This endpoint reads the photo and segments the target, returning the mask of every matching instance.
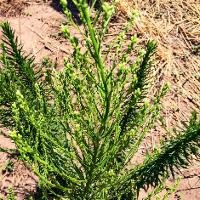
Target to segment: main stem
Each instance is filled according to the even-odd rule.
[[[101,126],[99,130],[99,132],[97,136],[97,141],[94,142],[94,148],[93,161],[91,166],[90,167],[88,175],[89,178],[86,184],[85,191],[86,198],[87,196],[90,191],[90,187],[93,179],[95,167],[97,163],[97,156],[100,144],[99,142],[101,138],[101,135],[105,129],[107,120],[108,120],[108,117],[110,109],[110,92],[107,84],[107,80],[105,71],[105,67],[101,57],[100,49],[100,45],[97,38],[96,39],[94,28],[91,22],[90,15],[87,3],[86,4],[86,0],[83,0],[81,4],[80,5],[80,10],[84,16],[85,22],[84,22],[88,28],[89,34],[93,48],[94,51],[92,56],[93,56],[97,65],[97,69],[100,70],[100,76],[103,83],[103,85],[105,96],[105,102],[104,100],[105,105],[105,109],[103,117],[102,116]]]
[[[99,42],[98,41],[95,36],[95,32],[91,22],[88,6],[85,0],[83,1],[85,2],[81,4],[81,10],[84,16],[86,23],[86,24],[88,27],[89,32],[93,47],[94,47],[94,58],[99,69],[100,69],[100,73],[103,84],[105,95],[105,103],[106,107],[104,115],[102,121],[102,125],[103,125],[101,129],[100,128],[100,132],[103,131],[102,128],[104,129],[108,116],[110,108],[110,92],[108,87],[107,82],[105,71],[105,67],[101,57],[100,48]]]

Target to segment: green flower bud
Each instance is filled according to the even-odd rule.
[[[136,36],[132,36],[131,39],[131,43],[134,44],[138,42],[138,38]]]
[[[110,3],[104,2],[102,6],[102,8],[107,17],[110,17],[113,13],[115,11],[114,6],[109,4]]]
[[[62,7],[66,7],[67,5],[67,0],[60,0],[60,3]]]

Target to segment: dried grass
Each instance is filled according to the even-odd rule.
[[[197,111],[200,117],[200,0],[126,0],[126,4],[121,1],[121,5],[117,8],[124,14],[129,15],[131,8],[138,11],[140,15],[140,20],[136,22],[136,26],[135,31],[139,37],[141,42],[143,43],[150,39],[157,41],[158,47],[155,60],[157,77],[156,87],[160,87],[164,82],[168,82],[170,86],[170,91],[163,101],[164,110],[163,114],[165,121],[166,130],[170,134],[172,127],[178,126],[181,127],[188,119],[192,110]],[[175,199],[180,196],[180,194],[184,195],[184,198],[199,199],[196,197],[200,194],[199,189],[199,178],[195,174],[193,179],[186,178],[182,181],[176,194],[170,199]],[[156,146],[159,145],[159,142],[163,136],[163,129],[159,126],[148,135],[144,142],[143,147],[138,154],[138,157],[132,160],[133,163],[138,162],[142,158],[143,152],[150,151]],[[193,165],[194,169],[189,170],[190,173],[198,171],[200,166],[200,162],[194,162]],[[198,180],[198,185],[196,181],[195,187],[190,187],[190,181],[196,179]],[[185,188],[187,188],[187,192],[185,192]]]
[[[200,115],[200,38],[200,0],[178,0],[174,1],[168,0],[124,0],[120,2],[119,10],[128,15],[132,8],[140,12],[140,20],[136,24],[136,31],[142,41],[146,41],[150,39],[157,41],[158,45],[156,57],[157,63],[158,85],[162,82],[168,82],[171,86],[171,90],[164,104],[168,113],[166,114],[169,119],[169,124],[174,124],[174,121],[181,122],[186,120],[191,110],[196,110]]]
[[[26,7],[28,5],[27,1],[23,0],[0,0],[0,17],[4,16],[5,17],[20,15],[22,12],[25,6]]]

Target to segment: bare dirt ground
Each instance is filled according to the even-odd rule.
[[[179,0],[175,1],[165,0],[153,0],[149,1],[145,0],[128,1],[123,0],[119,6],[119,11],[123,14],[128,14],[131,7],[139,11],[140,16],[133,31],[140,39],[141,44],[151,38],[158,42],[158,50],[156,56],[156,72],[158,79],[155,86],[158,87],[164,82],[168,82],[170,86],[170,91],[163,101],[164,111],[163,115],[166,119],[166,128],[170,129],[174,126],[182,126],[181,124],[187,121],[191,111],[195,110],[200,114],[200,38],[200,0]],[[70,52],[70,48],[69,43],[64,40],[60,35],[60,24],[65,21],[65,17],[60,11],[56,1],[40,0],[0,0],[0,22],[9,21],[24,45],[25,50],[34,54],[37,62],[41,62],[42,57],[48,57],[55,60],[61,65],[63,57]],[[13,187],[14,191],[17,195],[18,199],[24,199],[26,195],[34,192],[38,181],[37,177],[22,163],[13,158],[10,158],[8,154],[4,153],[0,153],[0,190],[2,195],[6,195],[9,187]],[[190,169],[182,171],[184,177],[180,184],[177,191],[172,197],[172,199],[187,199],[196,200],[200,199],[200,164],[196,161]],[[153,134],[148,136],[149,139],[145,146],[153,146],[161,135],[160,128]],[[2,135],[0,138],[0,146],[11,148],[15,148],[15,145],[7,137]],[[109,31],[114,33],[119,32],[119,26],[113,21],[113,29]],[[2,126],[0,131],[7,132]]]

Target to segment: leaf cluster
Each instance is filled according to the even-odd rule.
[[[160,101],[168,89],[166,85],[152,98],[148,98],[149,85],[151,84],[153,66],[151,60],[157,45],[152,41],[148,42],[145,49],[138,48],[136,36],[132,36],[128,45],[124,45],[127,39],[126,33],[133,25],[136,15],[129,20],[122,31],[106,48],[103,44],[106,40],[106,34],[109,23],[115,10],[114,6],[104,2],[96,13],[96,17],[92,17],[94,4],[89,8],[85,0],[72,0],[79,11],[84,30],[80,30],[73,20],[73,16],[68,9],[66,1],[62,0],[61,5],[70,22],[80,33],[82,38],[77,38],[70,33],[69,25],[63,25],[62,30],[66,38],[70,41],[73,48],[72,54],[64,60],[63,69],[58,70],[55,64],[48,60],[44,60],[41,65],[35,64],[33,55],[25,55],[21,44],[8,23],[3,23],[1,27],[3,31],[0,76],[0,103],[1,115],[0,122],[11,128],[11,136],[17,147],[21,159],[28,163],[40,179],[39,186],[43,199],[55,198],[76,199],[136,199],[141,188],[155,187],[162,183],[163,178],[175,174],[175,168],[186,167],[190,164],[193,155],[198,158],[200,124],[195,113],[188,126],[180,134],[166,142],[162,147],[146,157],[143,163],[130,167],[130,161],[137,152],[148,131],[154,126],[161,109]],[[131,53],[136,51],[134,60]],[[84,48],[80,45],[83,39]]]

